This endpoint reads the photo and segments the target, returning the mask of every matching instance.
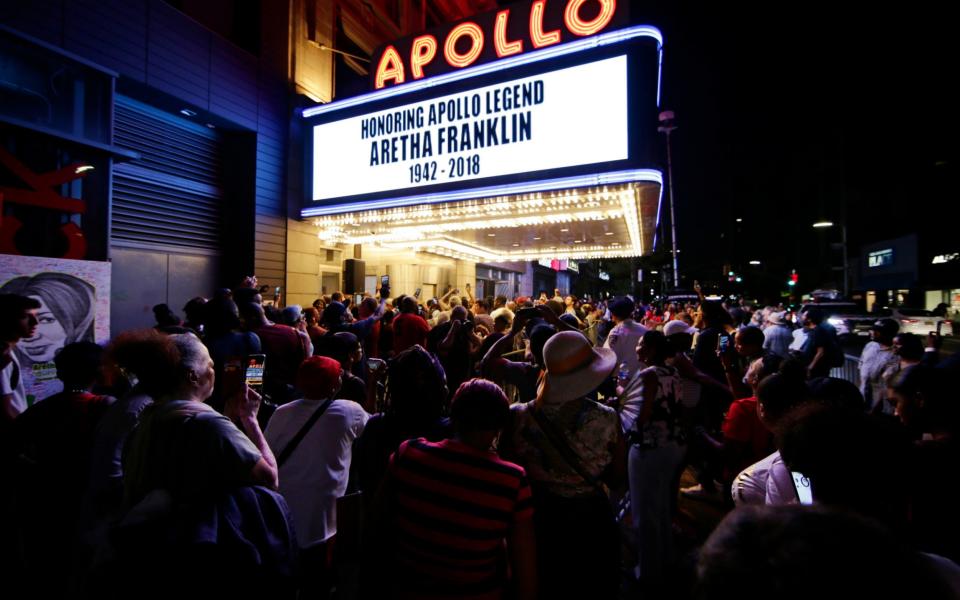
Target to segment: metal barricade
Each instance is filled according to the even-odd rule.
[[[847,380],[855,385],[859,386],[859,357],[847,354],[846,353],[844,363],[842,366],[835,368],[830,371],[830,376],[836,378]]]

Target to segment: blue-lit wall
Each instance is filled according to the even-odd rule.
[[[254,182],[229,200],[228,210],[242,212],[224,238],[224,251],[235,270],[257,273],[266,285],[283,285],[285,268],[288,105],[286,74],[286,11],[264,11],[264,28],[274,27],[277,36],[262,36],[259,57],[244,51],[160,0],[31,0],[27,2],[5,2],[0,5],[0,24],[119,73],[116,90],[150,102],[155,92],[159,103],[178,102],[221,119],[230,129],[255,136],[250,163],[255,165]]]

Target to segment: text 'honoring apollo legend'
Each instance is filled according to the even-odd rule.
[[[313,130],[313,198],[317,200],[343,198],[445,184],[452,188],[465,186],[472,180],[491,182],[498,178],[628,158],[627,61],[625,56],[614,57],[471,88],[466,81],[459,91],[414,100],[379,110],[318,123]]]
[[[410,107],[365,118],[360,123],[360,137],[370,142],[369,166],[375,166],[406,161],[428,161],[410,166],[410,183],[437,179],[437,163],[431,158],[531,140],[533,129],[533,112],[528,108],[544,103],[544,83],[541,79],[522,83],[500,87],[480,93],[470,93],[433,102],[423,106]],[[453,161],[439,174],[453,178],[465,174],[480,175],[480,156],[475,154]]]

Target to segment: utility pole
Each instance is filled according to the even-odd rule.
[[[671,230],[673,279],[674,289],[679,288],[678,253],[677,244],[676,221],[674,205],[674,184],[672,176],[672,158],[670,136],[671,132],[677,128],[674,122],[675,115],[673,111],[664,111],[659,114],[660,125],[657,130],[666,135],[667,154],[668,188],[669,195]]]

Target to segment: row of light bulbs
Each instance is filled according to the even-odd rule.
[[[577,222],[624,219],[632,242],[626,246],[615,242],[608,245],[579,246],[566,250],[549,247],[553,258],[581,259],[635,256],[642,252],[642,236],[637,207],[637,187],[628,184],[611,190],[606,186],[591,189],[585,192],[569,191],[508,196],[435,205],[422,205],[348,213],[317,218],[313,222],[319,229],[318,238],[328,243],[370,244],[393,245],[473,261],[519,261],[541,258],[546,249],[502,251],[485,248],[473,250],[443,235],[450,232],[504,228],[529,227]],[[381,232],[357,230],[365,224],[379,224]],[[574,206],[593,210],[570,211]],[[456,244],[458,250],[448,247],[446,243]]]
[[[406,220],[421,222],[428,220],[446,220],[479,213],[490,216],[499,213],[510,215],[529,214],[545,211],[552,212],[574,206],[583,207],[616,206],[620,204],[623,196],[635,194],[634,185],[621,186],[612,192],[607,187],[595,188],[584,193],[574,191],[554,192],[546,194],[541,193],[463,201],[436,205],[424,204],[408,207],[399,207],[388,209],[380,209],[320,217],[314,219],[314,224],[319,227],[328,227],[338,225],[348,225],[357,226],[364,223],[382,224]]]

